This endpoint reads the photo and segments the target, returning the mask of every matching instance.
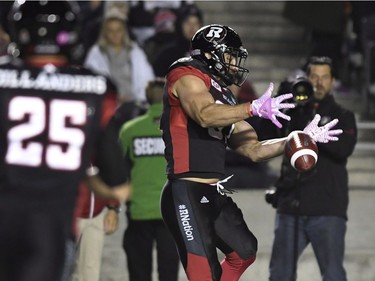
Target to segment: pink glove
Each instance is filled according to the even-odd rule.
[[[337,135],[341,134],[343,132],[341,129],[331,130],[330,129],[335,126],[338,122],[338,118],[331,121],[323,126],[319,127],[318,124],[321,118],[320,114],[316,114],[311,122],[304,128],[303,132],[307,133],[309,136],[313,138],[315,142],[326,143],[330,141],[337,141],[338,139]]]
[[[290,116],[289,116],[281,112],[280,113],[280,109],[294,108],[296,106],[291,103],[282,103],[284,100],[292,98],[294,94],[288,93],[290,94],[284,94],[277,97],[272,98],[271,96],[273,91],[273,83],[270,84],[266,92],[259,98],[251,102],[251,111],[252,115],[262,117],[266,119],[270,119],[277,127],[281,128],[282,124],[275,118],[279,117],[284,119],[290,121]]]

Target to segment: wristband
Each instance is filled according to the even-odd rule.
[[[249,102],[247,106],[247,112],[250,118],[251,117],[253,116],[251,109],[251,102]]]

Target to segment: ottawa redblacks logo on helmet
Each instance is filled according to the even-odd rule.
[[[222,39],[226,36],[227,32],[225,29],[220,26],[212,26],[203,33],[205,39],[210,42],[214,40],[220,41]]]

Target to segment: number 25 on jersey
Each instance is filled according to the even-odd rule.
[[[28,115],[27,121],[16,125],[9,130],[7,135],[8,141],[8,149],[6,155],[6,162],[10,164],[33,167],[39,166],[43,164],[43,159],[45,156],[45,163],[50,169],[69,170],[75,170],[79,168],[81,164],[81,153],[83,145],[85,141],[85,134],[80,128],[66,127],[66,121],[68,117],[72,125],[77,126],[81,126],[85,124],[87,119],[87,105],[84,101],[55,99],[51,100],[48,104],[42,99],[38,97],[32,97],[18,96],[11,99],[9,105],[8,118],[12,121],[22,121]],[[46,144],[36,141],[29,140],[43,133],[47,132],[48,140]],[[63,149],[62,144],[67,148]]]

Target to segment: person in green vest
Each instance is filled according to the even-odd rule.
[[[130,190],[130,196],[127,202],[127,214],[128,224],[124,236],[123,246],[126,254],[130,281],[151,280],[153,247],[156,242],[158,271],[159,281],[178,281],[179,258],[173,238],[162,220],[159,203],[161,191],[166,181],[166,161],[164,157],[164,144],[159,127],[159,122],[162,109],[162,98],[165,79],[158,78],[149,82],[146,88],[146,96],[150,106],[145,114],[137,117],[123,124],[119,134],[120,143],[128,168]]]

